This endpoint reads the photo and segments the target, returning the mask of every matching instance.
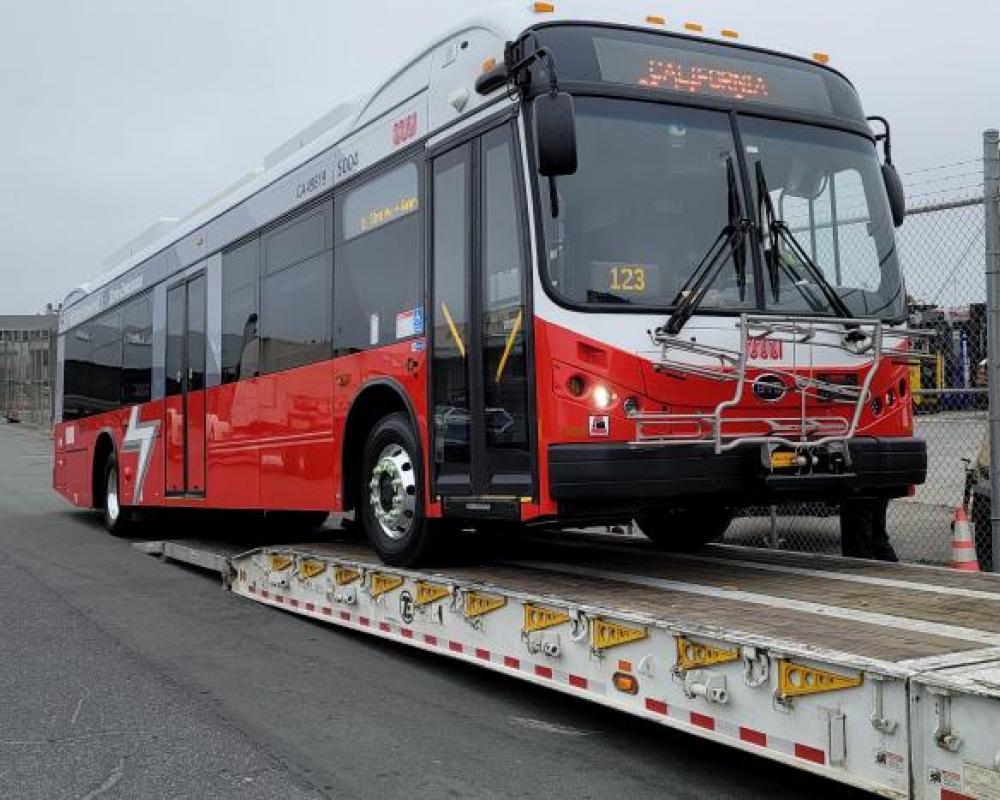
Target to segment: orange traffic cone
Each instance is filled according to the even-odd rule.
[[[975,545],[967,516],[963,507],[959,506],[956,510],[953,526],[952,569],[974,572],[980,572]]]

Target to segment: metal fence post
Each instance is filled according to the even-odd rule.
[[[983,134],[984,158],[985,264],[987,288],[987,343],[989,378],[989,420],[991,509],[990,514],[993,562],[992,567],[994,572],[1000,571],[1000,132],[991,128]]]

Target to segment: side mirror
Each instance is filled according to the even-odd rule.
[[[534,100],[533,110],[539,174],[546,177],[552,177],[575,174],[577,168],[577,150],[576,143],[574,106],[572,97],[564,92],[549,92],[540,95]]]
[[[886,189],[893,221],[895,227],[900,227],[905,219],[906,211],[904,190],[900,177],[893,164],[884,162],[881,166],[882,177]]]

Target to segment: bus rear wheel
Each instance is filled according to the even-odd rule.
[[[121,505],[119,473],[116,459],[113,454],[108,456],[105,463],[103,489],[103,503],[102,507],[104,524],[109,533],[116,536],[121,536],[126,534],[131,526],[132,518],[132,510]]]
[[[359,503],[360,515],[368,540],[385,564],[404,567],[414,566],[429,557],[436,534],[435,522],[427,519],[424,512],[423,482],[418,443],[405,414],[395,413],[382,418],[371,431],[364,450]]]
[[[690,552],[712,541],[720,540],[733,520],[734,512],[727,508],[690,507],[664,509],[639,515],[636,520],[642,531],[659,549],[676,552]]]

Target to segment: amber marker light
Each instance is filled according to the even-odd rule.
[[[533,5],[533,9],[535,13],[550,13],[555,11],[555,8],[553,4],[546,2],[535,2]]]
[[[638,694],[638,680],[634,675],[624,672],[614,672],[612,680],[613,684],[618,691],[632,695]]]
[[[722,36],[731,39],[735,39],[739,38],[739,34],[737,31],[730,29],[722,29],[720,32]]]
[[[692,22],[684,22],[684,28],[689,31],[696,32],[701,32],[704,30],[704,26],[700,23]]]
[[[646,18],[646,22],[650,24],[657,25],[665,25],[666,21],[665,17],[658,15],[648,15]]]
[[[817,62],[825,65],[829,63],[830,57],[828,54],[821,52],[814,52],[811,57]]]
[[[485,73],[490,71],[496,67],[497,63],[496,58],[491,57],[484,60],[482,64],[482,72]]]

